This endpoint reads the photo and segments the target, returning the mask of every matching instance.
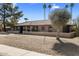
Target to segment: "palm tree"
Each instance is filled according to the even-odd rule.
[[[44,14],[44,20],[46,20],[46,3],[43,4]],[[45,44],[45,35],[44,37],[44,41],[43,41]]]
[[[69,3],[71,4],[66,4],[65,6],[66,10],[69,6],[70,9],[71,15],[70,23],[72,21],[74,24],[74,20],[72,19],[73,13],[73,8],[75,4],[73,3]]]
[[[72,21],[72,16],[73,8],[75,4],[74,3],[70,3],[70,7],[71,15],[71,19]]]
[[[44,20],[46,20],[46,4],[44,2],[43,6],[44,12]]]
[[[61,31],[63,26],[65,26],[67,22],[68,22],[71,17],[71,14],[66,10],[68,9],[57,9],[51,12],[53,13],[50,13],[49,18],[51,21],[52,27],[54,27],[57,31],[57,35],[56,39],[61,43],[63,42],[59,39],[60,30]]]
[[[29,20],[27,19],[29,18],[24,18],[25,21]]]
[[[73,3],[69,3],[71,4],[66,4],[65,7],[66,8],[70,7],[71,16],[71,20],[72,20],[72,16],[73,8],[75,4]]]
[[[68,9],[67,8],[69,7],[67,3],[64,8]]]
[[[48,6],[49,10],[49,14],[50,12],[50,10],[52,6],[51,5],[50,3]]]

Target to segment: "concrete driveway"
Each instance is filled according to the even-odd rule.
[[[5,45],[0,45],[0,56],[48,56],[48,55],[35,52],[26,50],[13,47]]]

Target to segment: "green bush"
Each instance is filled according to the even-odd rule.
[[[79,27],[77,27],[76,30],[76,35],[79,36]]]
[[[79,36],[79,17],[77,18],[76,27],[76,35]]]

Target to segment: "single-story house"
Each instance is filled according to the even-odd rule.
[[[25,21],[27,22],[20,23],[15,26],[15,30],[19,30],[23,28],[23,31],[29,31],[42,32],[55,32],[57,30],[55,29],[51,26],[51,24],[50,20],[37,20],[35,21]],[[72,32],[71,26],[72,28],[73,24],[72,23],[68,22],[67,25],[62,28],[62,32]]]

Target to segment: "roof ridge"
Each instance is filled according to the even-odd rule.
[[[28,21],[22,23],[31,22],[42,21],[50,21],[48,20],[34,20],[32,21]]]

